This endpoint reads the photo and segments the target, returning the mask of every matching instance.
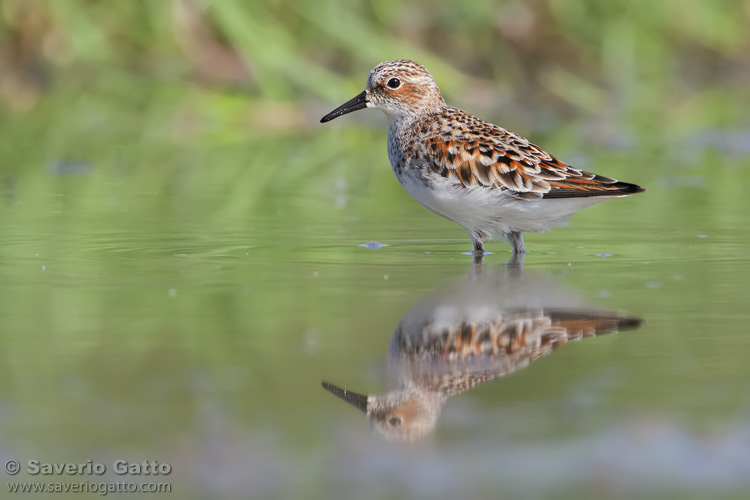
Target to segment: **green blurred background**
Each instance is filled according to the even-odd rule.
[[[419,60],[433,73],[448,103],[525,136],[575,166],[648,187],[647,194],[603,204],[576,215],[569,226],[527,238],[527,268],[542,268],[591,302],[647,319],[641,330],[573,345],[507,380],[472,391],[463,410],[475,419],[486,410],[517,422],[510,428],[539,446],[600,432],[604,439],[648,428],[667,452],[733,442],[748,431],[747,301],[750,187],[750,0],[587,0],[362,2],[282,0],[161,1],[3,0],[0,4],[0,387],[3,400],[0,449],[15,456],[68,461],[123,454],[134,460],[160,459],[172,462],[180,497],[236,498],[240,491],[260,492],[266,498],[343,496],[368,484],[370,498],[430,495],[436,491],[415,485],[455,462],[429,462],[451,446],[494,459],[493,439],[455,424],[426,451],[405,454],[367,442],[366,427],[319,388],[321,377],[360,391],[384,389],[373,366],[384,361],[391,331],[411,305],[467,272],[469,241],[462,229],[423,210],[403,192],[387,165],[384,117],[364,111],[322,126],[319,118],[363,89],[370,68],[393,57]],[[696,499],[706,491],[741,498],[750,473],[744,447],[735,454],[706,455],[706,462],[733,465],[703,482],[690,472],[702,462],[653,467],[662,483],[635,467],[618,480],[614,471],[538,483],[560,497],[631,498],[633,491]],[[588,397],[601,374],[608,383],[598,404],[560,426],[556,416],[573,400]],[[394,483],[382,490],[365,468],[391,461],[403,470],[375,469]],[[493,474],[474,471],[474,496],[497,486]],[[357,246],[375,238],[391,246],[373,252]],[[507,246],[491,244],[493,263],[505,261]],[[429,466],[419,471],[404,465],[417,455]],[[225,465],[205,467],[204,455]]]

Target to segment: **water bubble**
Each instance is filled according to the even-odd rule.
[[[389,246],[390,245],[379,243],[381,242],[374,241],[370,241],[367,243],[358,245],[358,246],[367,248],[371,250],[375,250],[380,249],[380,248]]]

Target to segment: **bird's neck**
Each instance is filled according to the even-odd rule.
[[[409,129],[412,124],[417,121],[419,115],[408,113],[385,113],[388,121],[388,133],[389,137],[396,137],[404,131]]]

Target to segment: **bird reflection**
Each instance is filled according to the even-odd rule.
[[[429,297],[408,311],[396,327],[390,342],[388,357],[389,390],[384,394],[367,396],[346,390],[326,382],[321,383],[324,388],[365,413],[372,429],[387,439],[407,441],[422,439],[433,430],[446,400],[483,382],[515,372],[569,342],[639,326],[643,320],[596,309],[548,279],[526,275],[516,266],[509,266],[495,272],[476,270],[468,282]]]

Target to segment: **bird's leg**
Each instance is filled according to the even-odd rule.
[[[522,232],[509,232],[506,236],[508,241],[511,245],[513,254],[524,254],[525,250],[523,239]]]
[[[475,254],[483,254],[484,252],[483,246],[483,242],[481,237],[477,238],[479,239],[475,239],[472,243],[473,243],[473,250]]]
[[[525,253],[512,253],[510,259],[506,262],[506,266],[510,269],[515,269],[520,270],[523,268],[524,260]]]
[[[473,247],[473,260],[474,264],[482,264],[484,255],[483,240],[484,235],[480,232],[475,233],[469,232],[472,241]]]
[[[482,260],[484,255],[483,240],[483,236],[480,232],[479,234],[471,234],[471,236],[473,247],[473,254],[475,263]]]

